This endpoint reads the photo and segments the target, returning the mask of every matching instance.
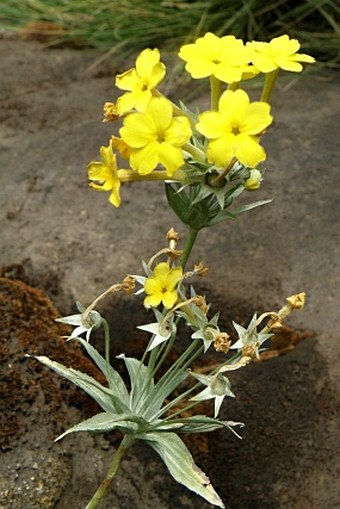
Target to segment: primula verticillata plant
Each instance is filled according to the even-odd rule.
[[[235,428],[241,424],[218,417],[225,397],[234,397],[228,372],[238,369],[259,358],[263,346],[292,310],[303,308],[304,292],[291,296],[280,310],[252,316],[247,328],[232,322],[238,338],[233,344],[228,333],[219,328],[219,313],[211,316],[210,305],[189,282],[192,276],[206,276],[207,270],[201,262],[188,270],[187,263],[197,235],[202,228],[209,227],[270,202],[264,199],[236,204],[242,192],[258,191],[262,182],[266,155],[261,139],[273,122],[269,99],[279,68],[297,73],[302,70],[301,62],[314,62],[313,57],[298,53],[299,43],[285,35],[267,43],[254,41],[245,44],[231,35],[220,37],[208,32],[193,43],[182,46],[179,55],[192,79],[210,79],[211,103],[208,111],[192,111],[182,103],[175,104],[165,97],[158,88],[167,72],[157,49],[146,49],[137,57],[135,66],[116,77],[116,86],[123,91],[116,103],[105,103],[104,108],[105,121],[120,122],[119,136],[114,135],[100,150],[102,161],[92,161],[87,168],[92,189],[110,192],[109,200],[117,208],[121,203],[121,184],[135,181],[163,181],[169,205],[187,228],[188,234],[182,247],[177,233],[172,228],[167,235],[167,245],[142,264],[143,274],[129,275],[120,283],[113,285],[86,308],[78,304],[79,314],[58,319],[75,327],[69,338],[80,343],[107,380],[106,386],[87,375],[39,355],[38,360],[87,392],[101,406],[101,412],[64,432],[57,440],[70,433],[84,431],[96,433],[120,430],[124,437],[112,461],[106,477],[88,504],[87,509],[97,508],[117,471],[124,452],[137,441],[143,440],[158,453],[175,479],[214,505],[225,507],[206,476],[197,466],[179,434],[207,432],[225,427],[237,435]],[[107,322],[95,309],[104,296],[120,291],[133,295],[144,293],[143,304],[153,316],[148,324],[136,324],[137,328],[151,335],[140,360],[120,354],[117,361],[125,364],[127,375],[125,381],[110,362],[110,334]],[[266,75],[260,100],[252,101],[242,87],[244,81],[256,78],[261,73]],[[173,363],[169,365],[169,354],[181,340],[176,333],[181,322],[188,328],[190,340],[186,349],[180,347]],[[101,356],[91,343],[91,331],[103,327],[105,339],[105,355]],[[213,415],[195,414],[194,408],[205,400],[213,400]],[[212,348],[221,353],[215,366],[203,366],[205,353]],[[120,168],[120,160],[125,160],[124,168]]]

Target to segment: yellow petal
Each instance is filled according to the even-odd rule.
[[[137,89],[132,92],[127,92],[118,98],[116,104],[117,110],[120,116],[124,115],[134,109],[140,112],[145,112],[147,106],[152,96],[150,90],[141,90]]]
[[[171,122],[171,123],[164,134],[164,140],[174,146],[179,147],[185,144],[190,138],[192,133],[189,120],[185,117],[174,117]]]
[[[153,120],[145,114],[141,113],[131,113],[124,119],[123,126],[119,131],[121,137],[130,147],[135,148],[140,148],[153,141],[156,139],[155,128]]]
[[[171,269],[166,278],[167,288],[173,290],[177,285],[181,279],[183,275],[183,271],[182,267],[178,267]]]
[[[108,174],[108,170],[107,167],[101,162],[94,161],[90,162],[87,168],[88,174],[89,179],[98,181],[102,181],[107,179]]]
[[[180,148],[177,148],[170,144],[165,142],[164,142],[159,145],[158,150],[158,154],[159,162],[164,166],[167,171],[168,176],[171,177],[184,163],[184,159],[183,154]]]
[[[208,161],[215,164],[218,167],[222,168],[226,166],[230,163],[234,156],[234,151],[235,137],[233,134],[229,133],[217,139],[215,139],[209,142],[207,153]]]
[[[250,102],[247,94],[244,90],[240,89],[234,91],[228,90],[223,93],[220,98],[219,103],[219,110],[223,113],[231,118],[239,118],[247,108]]]
[[[139,174],[144,175],[151,173],[157,166],[159,162],[159,154],[158,156],[159,143],[153,142],[148,144],[144,147],[139,149],[131,149],[130,162],[131,167],[139,173]]]
[[[150,88],[155,88],[164,77],[166,70],[164,64],[160,62],[160,54],[158,48],[152,49],[147,48],[140,53],[136,60],[136,70],[143,83]]]
[[[229,125],[228,121],[225,115],[224,115],[219,112],[215,112],[211,111],[209,112],[205,112],[200,115],[198,124],[196,126],[197,131],[205,136],[210,139],[218,138],[224,135]]]
[[[197,39],[194,44],[189,44],[182,46],[178,56],[187,62],[186,69],[195,79],[203,78],[212,75],[216,69],[216,61],[219,61],[222,57],[222,48],[221,39],[208,31],[203,37]]]
[[[168,309],[172,308],[175,304],[178,298],[178,294],[177,294],[176,290],[172,290],[174,291],[168,291],[162,294],[162,301],[165,308]]]
[[[301,62],[308,63],[315,63],[315,58],[309,55],[305,54],[297,54],[291,56],[291,59],[294,60]]]
[[[100,149],[100,154],[102,159],[104,163],[107,167],[111,168],[111,167],[116,169],[116,157],[113,152],[112,149],[111,145],[106,146],[102,146]]]
[[[244,134],[241,134],[236,137],[237,138],[235,148],[235,155],[240,162],[249,167],[252,168],[256,167],[258,164],[266,159],[266,154],[263,148],[257,141],[255,137],[248,136]]]
[[[268,73],[273,71],[278,68],[278,66],[276,62],[271,55],[267,55],[259,53],[254,53],[252,59],[253,64],[257,69],[263,73]]]
[[[162,301],[163,294],[160,292],[147,296],[144,300],[144,306],[147,308],[153,307],[157,307]]]
[[[297,52],[300,48],[300,44],[298,40],[294,39],[290,39],[288,35],[282,35],[282,36],[272,39],[269,44],[271,49],[272,54],[276,56],[286,56],[291,55]]]
[[[117,179],[116,178],[115,185],[112,189],[112,192],[110,196],[109,200],[115,207],[119,207],[121,202],[120,193],[120,181]]]
[[[151,277],[147,279],[144,285],[144,291],[149,295],[161,292],[162,287],[161,286],[158,280],[154,277]]]
[[[154,270],[154,275],[156,278],[160,278],[165,277],[169,274],[170,270],[171,270],[167,262],[162,262],[158,264],[157,265]]]
[[[136,69],[133,68],[128,70],[123,73],[116,76],[115,84],[119,89],[129,91],[133,91],[139,85],[140,81],[140,79],[137,74]]]
[[[243,133],[251,135],[256,135],[260,134],[263,130],[271,124],[273,118],[270,114],[270,106],[268,103],[260,102],[251,102],[244,113],[243,117],[240,120],[239,126],[239,130]]]
[[[157,133],[163,133],[169,126],[172,120],[173,113],[173,109],[170,101],[165,98],[162,97],[158,98],[152,98],[150,101],[146,110],[146,114],[152,119]]]

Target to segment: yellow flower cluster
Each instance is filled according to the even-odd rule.
[[[115,84],[123,93],[115,103],[105,103],[104,110],[105,121],[122,120],[122,126],[119,130],[120,137],[113,136],[108,146],[100,148],[102,162],[92,161],[87,168],[92,188],[102,191],[111,191],[110,202],[116,207],[120,205],[120,183],[137,180],[165,180],[180,181],[190,185],[190,176],[186,172],[186,163],[203,165],[207,173],[213,171],[223,175],[236,161],[251,171],[267,157],[259,141],[273,119],[270,113],[269,97],[279,68],[297,73],[303,69],[301,63],[314,63],[313,57],[298,53],[300,46],[299,42],[284,35],[267,42],[245,42],[230,35],[219,37],[209,32],[191,44],[185,44],[180,48],[179,57],[186,62],[185,68],[194,79],[211,78],[211,108],[196,117],[181,109],[160,93],[157,88],[165,76],[166,68],[160,60],[159,49],[145,49],[138,55],[134,67],[117,76]],[[261,101],[251,102],[246,92],[239,87],[241,82],[252,78],[261,72],[266,75]],[[257,174],[255,184],[253,172],[245,185],[246,189],[258,189],[262,177]],[[117,168],[116,149],[123,158],[128,159],[130,168],[122,170]]]

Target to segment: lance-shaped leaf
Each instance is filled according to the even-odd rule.
[[[103,412],[81,422],[70,428],[56,438],[55,442],[69,434],[75,432],[83,432],[102,433],[110,431],[114,429],[120,429],[125,432],[135,434],[138,430],[139,424],[145,425],[145,421],[139,417],[128,414],[114,415],[107,412]]]
[[[90,343],[81,338],[77,338],[77,340],[84,348],[106,378],[109,384],[109,387],[113,394],[123,402],[127,407],[129,399],[129,394],[127,389],[123,380],[119,374],[98,352]]]
[[[119,359],[123,359],[129,374],[131,385],[130,399],[129,408],[135,413],[140,413],[147,398],[150,391],[152,391],[154,387],[154,382],[150,375],[148,368],[140,361],[134,358],[124,357],[126,355],[122,354],[116,357]]]
[[[143,413],[144,417],[149,420],[153,419],[155,415],[160,416],[164,411],[164,409],[160,410],[164,401],[184,380],[187,376],[187,372],[181,369],[176,370],[172,371],[170,376],[164,375],[164,377],[157,382],[153,389],[154,390],[149,391],[147,399],[145,401],[145,410]]]
[[[174,433],[163,432],[165,433],[147,433],[139,436],[139,438],[147,442],[160,456],[175,480],[189,489],[199,495],[213,505],[223,508],[225,507],[222,501],[211,484],[209,479],[197,466],[194,462],[193,458],[189,451],[181,439]]]
[[[237,216],[243,213],[253,209],[270,203],[273,199],[269,199],[265,200],[261,200],[248,204],[243,205],[229,211],[228,210],[224,210],[220,212],[209,221],[209,226],[212,226],[218,224],[223,221],[227,219],[233,219]]]
[[[235,434],[238,438],[242,438],[232,427],[239,426],[243,428],[244,424],[240,422],[228,421],[223,421],[203,415],[196,415],[186,418],[177,418],[166,420],[160,420],[150,425],[148,429],[151,431],[155,431],[159,432],[175,430],[178,433],[190,433],[211,432],[223,428],[227,428]]]
[[[114,414],[123,410],[125,412],[129,412],[129,409],[111,393],[110,389],[105,387],[90,376],[72,368],[68,368],[63,365],[44,356],[34,356],[37,360],[68,380],[72,382],[83,390],[93,398],[106,412],[110,412]]]

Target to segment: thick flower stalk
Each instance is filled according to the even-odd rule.
[[[161,262],[154,268],[153,275],[146,279],[144,286],[144,290],[147,296],[144,300],[144,304],[146,308],[157,307],[162,303],[165,308],[169,309],[173,307],[178,299],[177,286],[183,276],[183,269],[180,267],[172,268],[165,262]]]
[[[163,79],[166,73],[165,65],[160,60],[160,54],[158,48],[152,49],[147,48],[140,53],[136,60],[134,68],[128,70],[123,73],[116,76],[116,87],[127,92],[118,98],[116,106],[119,115],[123,115],[134,109],[141,112],[144,112],[152,96],[153,91]]]
[[[235,91],[228,90],[223,93],[219,101],[218,107],[218,111],[211,111],[205,112],[199,116],[199,122],[196,127],[197,130],[209,139],[207,154],[209,162],[213,163],[218,167],[222,168],[229,165],[231,161],[235,158],[246,166],[253,168],[262,161],[266,160],[266,154],[264,149],[259,142],[259,137],[263,132],[271,123],[273,119],[270,113],[270,107],[268,104],[259,102],[250,102],[249,98],[245,91],[240,89]]]
[[[171,102],[164,98],[151,98],[145,113],[132,113],[126,116],[123,123],[123,127],[119,131],[122,139],[130,148],[130,164],[132,168],[142,175],[148,174],[154,171],[159,164],[165,168],[169,177],[172,177],[175,172],[184,164],[184,157],[181,147],[189,141],[192,133],[189,120],[184,116],[173,116],[173,108]]]

